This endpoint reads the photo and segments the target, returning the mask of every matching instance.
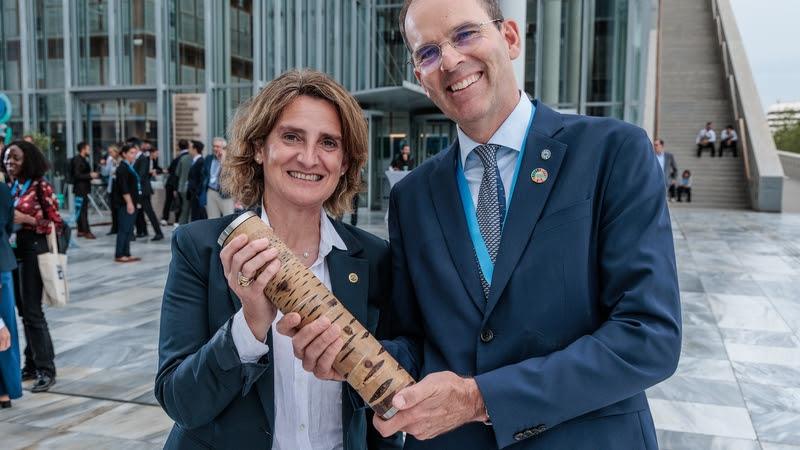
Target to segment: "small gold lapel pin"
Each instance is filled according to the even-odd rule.
[[[348,277],[349,281],[354,284],[357,283],[359,278],[357,274],[355,273],[350,273]]]
[[[533,170],[531,174],[531,179],[535,184],[541,184],[545,182],[548,178],[548,173],[545,169],[541,168],[536,168],[538,169]]]

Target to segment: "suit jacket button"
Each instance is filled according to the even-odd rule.
[[[488,343],[493,340],[494,336],[494,334],[492,330],[487,328],[488,329],[485,329],[481,332],[480,337],[481,341],[485,343]]]
[[[514,439],[517,441],[521,441],[525,439],[524,433],[520,432],[519,432],[514,435]]]

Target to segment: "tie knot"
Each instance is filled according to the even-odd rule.
[[[497,166],[496,157],[496,152],[500,146],[493,144],[483,144],[475,148],[474,151],[481,161],[485,169],[492,169]]]

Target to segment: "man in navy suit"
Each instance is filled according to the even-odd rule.
[[[408,433],[405,446],[412,449],[656,449],[655,429],[644,391],[672,374],[677,366],[681,341],[680,301],[670,223],[661,170],[645,132],[618,120],[561,114],[519,92],[511,62],[521,54],[518,24],[504,19],[496,0],[406,0],[400,15],[403,34],[412,53],[417,78],[427,94],[446,115],[458,123],[458,142],[423,164],[394,187],[390,197],[389,228],[395,280],[392,313],[387,317],[391,340],[383,344],[420,382],[395,394],[393,404],[399,411],[390,421],[375,420],[376,428],[385,435],[401,429]],[[311,340],[302,329],[295,339],[296,354],[306,355],[303,366],[320,368],[309,356],[323,339]]]

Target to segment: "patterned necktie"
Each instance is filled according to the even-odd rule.
[[[484,166],[484,171],[479,190],[476,212],[479,228],[493,265],[496,261],[501,237],[501,217],[499,183],[499,174],[497,166],[496,153],[500,146],[491,144],[477,146],[474,151]],[[486,280],[485,276],[481,271],[481,282],[485,296],[488,300],[490,285],[490,280]]]

